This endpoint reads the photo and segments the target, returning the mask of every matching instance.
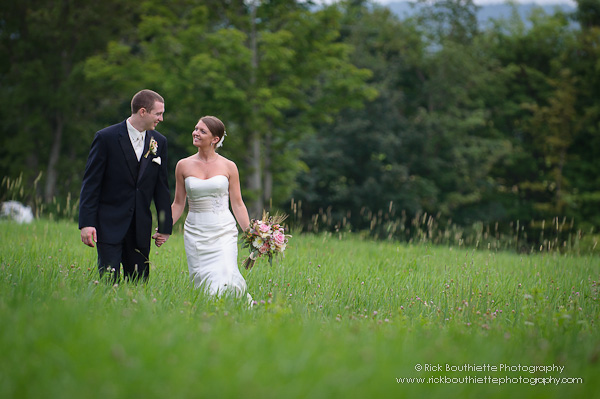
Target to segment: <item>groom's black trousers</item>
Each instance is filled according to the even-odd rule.
[[[116,244],[112,244],[97,242],[98,262],[98,266],[100,277],[103,278],[107,273],[106,278],[113,283],[118,283],[120,279],[120,266],[123,265],[123,272],[125,280],[147,282],[149,275],[149,264],[150,240],[149,238],[147,247],[141,248],[136,244],[135,217],[134,217],[128,231],[125,236],[122,242]]]

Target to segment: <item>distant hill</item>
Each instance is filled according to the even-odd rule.
[[[491,19],[510,18],[512,8],[507,4],[500,3],[479,6],[478,17],[480,24],[483,24]],[[540,5],[533,3],[522,3],[516,5],[519,14],[523,20],[526,20],[534,8],[542,8],[548,14],[553,14],[558,10],[565,12],[574,12],[576,7],[567,3],[560,3],[548,5]],[[410,16],[419,10],[417,7],[412,7],[410,1],[399,1],[390,3],[386,5],[392,12],[402,19]]]

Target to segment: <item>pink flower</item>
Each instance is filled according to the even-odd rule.
[[[263,245],[260,249],[259,247],[259,252],[262,254],[266,253],[270,249],[268,244]]]
[[[262,237],[263,239],[267,239],[269,237],[272,232],[271,227],[269,224],[263,223],[259,223],[258,228],[258,235]]]
[[[285,242],[285,236],[282,232],[278,230],[273,233],[273,238],[275,242],[276,245],[280,246],[284,244]]]

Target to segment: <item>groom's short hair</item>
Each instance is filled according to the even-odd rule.
[[[153,91],[148,89],[144,89],[135,94],[132,99],[131,104],[131,108],[132,114],[137,113],[141,108],[145,108],[149,112],[151,111],[154,105],[157,101],[164,104],[164,100],[162,96],[157,93]]]

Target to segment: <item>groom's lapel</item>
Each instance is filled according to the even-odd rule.
[[[139,182],[147,166],[151,161],[152,155],[148,153],[148,157],[144,157],[148,152],[149,148],[150,140],[153,136],[151,135],[150,131],[146,131],[145,140],[141,159],[140,160],[140,167],[137,179],[138,181]]]
[[[137,158],[127,131],[127,128],[125,123],[120,127],[119,136],[119,143],[123,152],[126,163],[131,174],[133,179],[135,180],[137,176],[138,164]]]

